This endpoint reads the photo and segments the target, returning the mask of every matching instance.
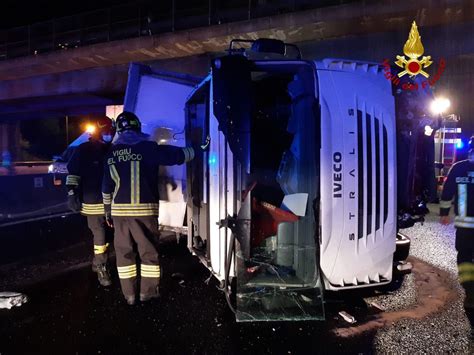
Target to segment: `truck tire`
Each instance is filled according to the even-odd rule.
[[[403,261],[407,259],[409,255],[411,241],[410,241],[409,237],[399,232],[398,234],[397,232],[396,243],[396,250],[394,254],[394,262],[401,261]]]

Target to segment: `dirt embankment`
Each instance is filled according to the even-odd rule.
[[[338,336],[343,337],[354,336],[383,327],[404,318],[407,319],[421,319],[433,313],[441,311],[445,306],[458,297],[456,291],[450,287],[452,276],[447,272],[437,268],[423,261],[411,256],[408,260],[412,263],[413,267],[412,272],[414,274],[417,296],[417,302],[415,306],[405,310],[381,313],[374,316],[366,321],[355,326],[334,329],[334,333]]]

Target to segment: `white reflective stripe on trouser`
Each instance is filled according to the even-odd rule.
[[[160,278],[160,266],[158,265],[150,265],[142,264],[141,267],[141,275],[142,277],[155,278]]]
[[[450,201],[444,200],[440,200],[440,208],[446,209],[450,209],[452,204],[452,201],[454,200],[448,200]]]
[[[135,264],[131,265],[125,266],[118,266],[117,268],[120,280],[121,279],[125,279],[132,278],[137,276],[137,269]]]
[[[460,220],[455,220],[454,222],[454,226],[457,227],[470,229],[474,229],[474,222],[467,222]]]

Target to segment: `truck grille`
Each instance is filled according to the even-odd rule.
[[[374,115],[357,109],[357,139],[358,161],[358,231],[357,235],[359,240],[372,234],[375,242],[375,232],[379,230],[387,220],[388,214],[388,141],[387,130],[380,119]]]

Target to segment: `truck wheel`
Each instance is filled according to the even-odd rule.
[[[394,254],[394,262],[399,261],[403,261],[407,259],[409,255],[411,241],[410,241],[409,237],[401,233],[397,233],[396,242],[396,250]]]

